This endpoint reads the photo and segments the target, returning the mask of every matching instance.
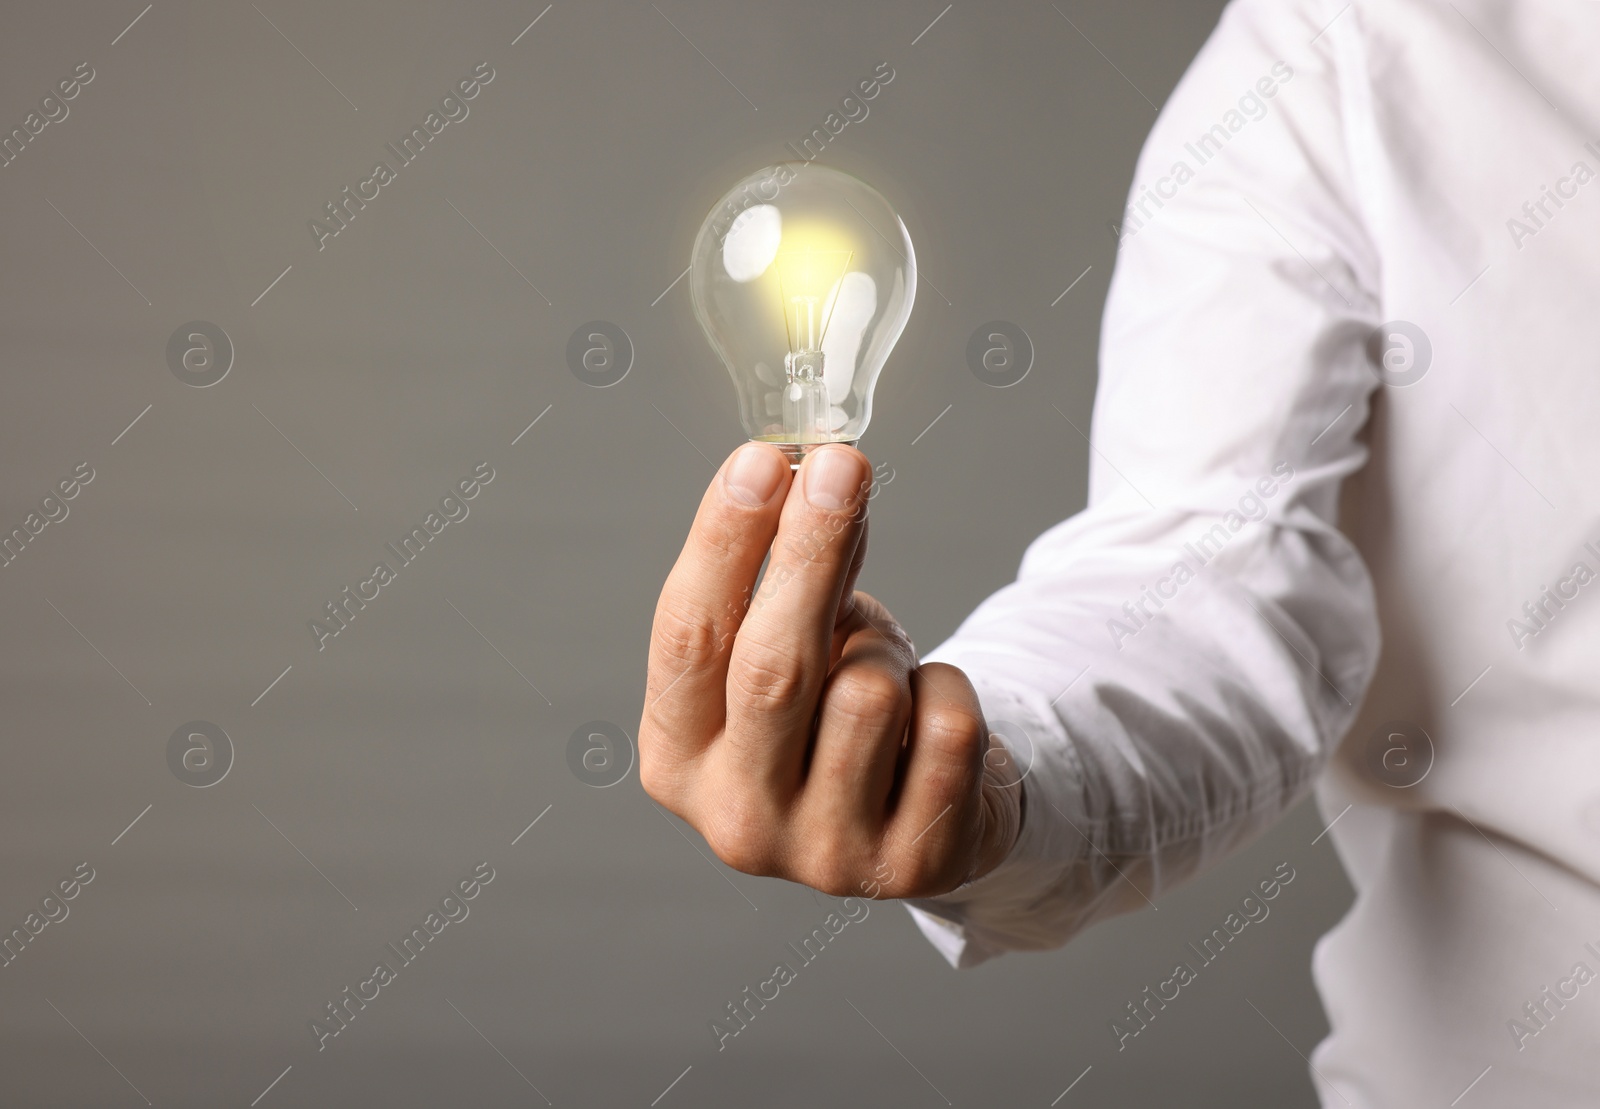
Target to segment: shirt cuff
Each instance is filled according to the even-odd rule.
[[[1059,884],[1060,877],[1087,852],[1087,844],[1077,829],[1086,825],[1073,752],[1054,709],[1029,692],[979,684],[979,698],[991,731],[999,735],[1024,773],[1017,787],[1026,794],[1023,824],[1009,854],[989,872],[937,897],[903,901],[922,934],[954,968],[966,969],[1010,950],[1054,946],[1029,933],[1028,916]]]

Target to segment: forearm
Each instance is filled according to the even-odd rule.
[[[1284,523],[1250,524],[1203,565],[1190,552],[1211,526],[1203,515],[1175,523],[1166,542],[1095,547],[1095,533],[1115,530],[1088,514],[1047,535],[1031,551],[1019,582],[986,601],[952,638],[928,657],[960,666],[974,681],[991,728],[1005,735],[1022,767],[1028,808],[1017,846],[999,869],[949,896],[913,904],[964,926],[968,943],[952,945],[953,934],[929,937],[966,966],[1003,950],[1056,947],[1093,922],[1143,905],[1265,829],[1304,794],[1358,705],[1378,649],[1366,571],[1341,537],[1314,524],[1309,532]],[[1193,576],[1173,575],[1175,566],[1190,566]]]

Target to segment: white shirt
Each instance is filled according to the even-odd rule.
[[[1014,852],[989,876],[911,909],[926,935],[959,967],[1011,950],[1055,947],[1092,922],[1134,908],[1254,836],[1313,787],[1358,897],[1346,918],[1318,944],[1313,969],[1333,1029],[1310,1060],[1324,1106],[1366,1108],[1600,1105],[1600,140],[1600,4],[1559,0],[1236,0],[1162,111],[1138,165],[1104,322],[1088,507],[1030,545],[1016,581],[983,603],[931,657],[964,667],[1014,748],[1033,746],[1025,826]]]

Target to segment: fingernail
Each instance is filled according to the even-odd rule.
[[[808,502],[815,507],[838,512],[848,506],[860,482],[860,466],[851,452],[844,448],[824,448],[814,453],[805,467],[805,495]]]
[[[725,472],[726,489],[735,500],[750,506],[760,506],[766,504],[776,492],[786,466],[780,453],[775,450],[752,443],[739,448],[735,453]]]

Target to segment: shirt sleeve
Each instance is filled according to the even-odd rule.
[[[1371,578],[1336,522],[1340,482],[1367,460],[1360,434],[1377,381],[1368,347],[1379,323],[1378,264],[1363,221],[1359,161],[1346,136],[1354,111],[1352,12],[1313,0],[1235,0],[1162,111],[1138,163],[1102,327],[1100,380],[1092,419],[1089,506],[1028,546],[1016,581],[990,597],[928,658],[958,665],[973,679],[987,716],[1025,770],[1026,817],[1016,847],[994,871],[944,896],[906,902],[922,931],[954,966],[968,967],[1007,950],[1055,948],[1092,922],[1144,904],[1258,834],[1303,796],[1353,718],[1378,658],[1379,636]]]

